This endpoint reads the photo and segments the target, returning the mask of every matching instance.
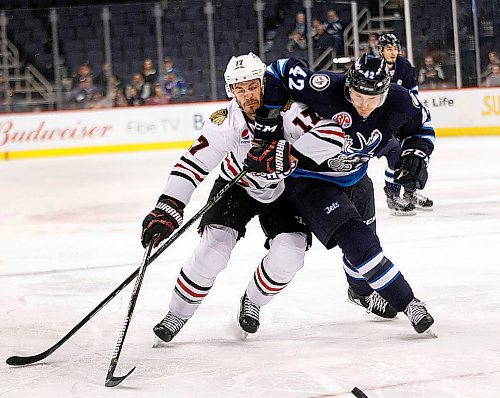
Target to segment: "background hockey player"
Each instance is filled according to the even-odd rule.
[[[247,174],[220,199],[202,218],[200,226],[202,237],[192,256],[183,266],[178,277],[167,314],[163,320],[154,327],[155,334],[164,341],[168,342],[174,337],[193,314],[210,290],[219,272],[225,268],[235,244],[245,233],[246,224],[257,214],[262,228],[268,239],[269,251],[259,265],[241,300],[239,316],[239,324],[245,333],[255,333],[259,326],[259,310],[287,285],[294,275],[303,265],[305,251],[311,236],[308,229],[296,215],[285,193],[284,178],[293,171],[296,162],[289,162],[289,148],[282,139],[269,157],[268,151],[257,154],[254,161],[262,161],[275,169],[273,173]],[[330,121],[321,127],[324,132],[304,135],[304,130],[289,121],[283,131],[283,123],[266,125],[266,119],[257,117],[254,113],[262,104],[264,74],[266,67],[256,55],[250,53],[230,59],[224,75],[227,93],[233,100],[224,108],[214,113],[204,124],[201,136],[179,160],[171,172],[166,187],[155,208],[143,221],[142,245],[146,245],[153,239],[155,244],[169,237],[182,222],[183,210],[194,190],[211,170],[221,163],[221,171],[210,194],[211,198],[241,171],[252,141],[266,134],[273,134],[280,138],[297,140],[294,152],[298,157],[300,148],[335,132],[339,135],[334,146],[338,152],[342,146],[343,136],[339,127]],[[301,117],[305,107],[294,104],[281,113],[286,120]],[[314,160],[321,161],[332,155],[330,148],[323,145],[321,149],[313,155]],[[277,119],[282,121],[278,111]]]
[[[386,147],[376,156],[386,156],[388,163],[385,173],[385,186],[384,191],[387,197],[387,203],[392,215],[415,215],[415,209],[428,211],[433,209],[433,201],[425,197],[416,191],[405,190],[404,194],[401,198],[401,185],[394,182],[394,167],[401,153],[401,142],[394,137]],[[378,39],[377,45],[380,57],[386,60],[392,82],[397,84],[407,89],[416,95],[418,94],[418,87],[416,76],[415,69],[408,59],[400,55],[401,48],[400,42],[394,34],[383,34]]]
[[[434,136],[429,115],[416,96],[396,84],[391,85],[385,60],[365,55],[356,61],[346,76],[326,71],[315,73],[300,59],[278,59],[268,67],[265,100],[267,106],[280,106],[289,95],[294,99],[308,105],[322,117],[335,120],[345,133],[345,143],[341,152],[318,165],[311,161],[303,151],[303,157],[297,156],[299,166],[286,181],[287,191],[298,212],[321,242],[329,249],[339,245],[344,254],[344,267],[350,287],[348,292],[350,300],[377,314],[388,318],[395,317],[397,312],[404,311],[418,334],[428,330],[434,321],[421,301],[415,298],[411,288],[399,270],[383,253],[376,231],[373,185],[366,173],[368,162],[376,153],[377,149],[385,147],[395,133],[403,142],[403,151],[395,169],[395,181],[409,189],[424,188],[427,178],[427,163],[434,146]],[[303,129],[309,126],[303,122]]]

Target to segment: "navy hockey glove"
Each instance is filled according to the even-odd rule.
[[[284,135],[283,120],[280,114],[280,108],[266,108],[262,107],[256,110],[255,121],[253,125],[253,129],[254,139],[258,139],[267,141],[283,139]]]
[[[277,172],[284,173],[290,170],[290,145],[286,140],[272,141],[254,140],[250,149],[244,162],[244,169],[247,171],[257,173],[272,173]]]
[[[423,151],[416,149],[405,149],[402,153],[398,161],[396,162],[394,174],[394,182],[403,186],[407,190],[413,191],[417,189],[423,189],[428,178],[427,168],[428,162],[428,156]]]
[[[162,195],[159,200],[154,210],[151,211],[145,218],[142,224],[142,233],[141,242],[144,248],[154,239],[154,247],[158,246],[161,241],[168,238],[182,223],[183,219],[183,210],[185,206],[183,203],[165,195]]]

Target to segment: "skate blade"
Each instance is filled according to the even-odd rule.
[[[438,334],[431,328],[428,328],[424,333],[429,335],[430,337],[434,338],[438,338]]]
[[[248,335],[248,333],[242,329],[242,328],[239,323],[239,319],[240,313],[238,310],[236,321],[238,326],[238,328],[240,335],[240,340],[243,341],[247,339]]]
[[[247,339],[248,335],[248,333],[241,329],[240,330],[240,339],[243,341]]]
[[[153,343],[152,348],[157,348],[162,346],[164,342],[156,336],[155,335]]]
[[[429,212],[433,211],[433,207],[415,207],[415,209],[416,211]]]
[[[392,318],[388,318],[377,315],[371,312],[366,312],[367,316],[368,317],[377,322],[391,322],[399,319],[398,315],[395,316],[397,317]]]
[[[416,212],[414,211],[403,212],[395,210],[391,210],[390,215],[395,216],[415,216],[416,214]]]

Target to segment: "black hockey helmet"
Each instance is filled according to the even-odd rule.
[[[381,53],[383,49],[387,46],[396,46],[398,49],[398,51],[401,51],[401,47],[399,39],[393,34],[391,33],[385,33],[387,34],[382,34],[378,39],[377,43],[377,47],[380,53]]]
[[[363,54],[351,67],[347,73],[345,84],[345,95],[348,100],[351,101],[349,90],[350,88],[362,94],[369,95],[382,95],[387,94],[391,81],[388,70],[387,63],[385,60],[371,55]]]

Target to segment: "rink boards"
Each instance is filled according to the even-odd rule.
[[[118,108],[102,110],[84,110],[49,112],[5,114],[0,115],[0,160],[37,157],[74,155],[163,149],[186,148],[201,133],[203,122],[214,112],[226,105],[228,101],[214,102]],[[442,136],[500,135],[500,88],[481,88],[479,89],[443,90],[421,91],[420,98],[430,110],[437,135]]]

